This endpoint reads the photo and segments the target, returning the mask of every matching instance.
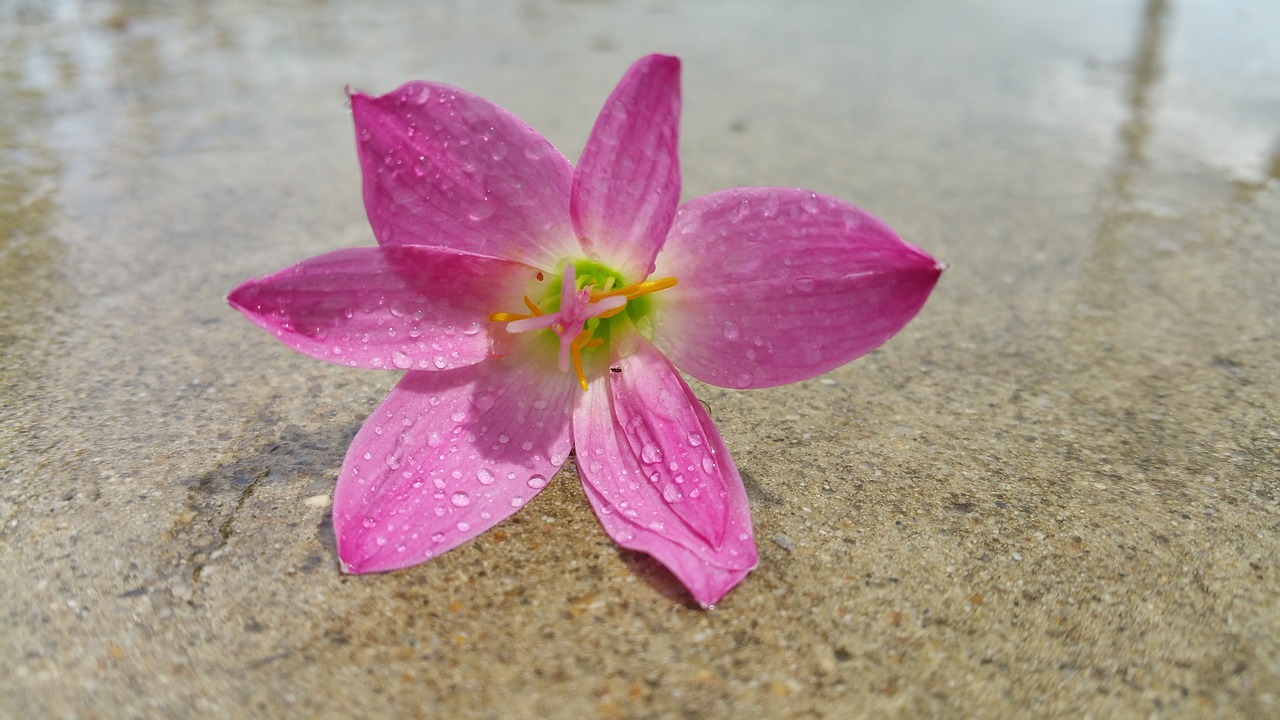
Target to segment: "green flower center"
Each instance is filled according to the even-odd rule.
[[[677,282],[675,278],[666,278],[627,285],[622,275],[611,268],[590,260],[582,259],[566,264],[562,275],[551,278],[546,284],[536,302],[527,296],[523,299],[530,314],[498,312],[490,316],[490,321],[507,323],[508,332],[552,331],[560,340],[560,368],[565,372],[572,365],[584,390],[588,387],[581,361],[582,352],[604,351],[611,337],[628,323],[643,327],[642,320],[652,311],[652,293],[674,286]],[[572,287],[565,287],[565,282],[572,282]]]

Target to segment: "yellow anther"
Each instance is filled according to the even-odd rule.
[[[524,315],[515,313],[497,312],[490,314],[489,320],[495,322],[510,322],[543,315],[543,311],[526,295],[523,299],[526,306],[532,314]]]
[[[603,340],[599,338],[593,338],[590,331],[585,329],[579,333],[571,343],[570,348],[572,364],[581,386],[585,392],[588,388],[587,381],[583,370],[581,358],[581,350],[590,347],[597,347],[603,345]]]
[[[596,302],[604,298],[618,296],[623,296],[628,300],[632,300],[641,296],[673,287],[677,284],[677,280],[674,276],[655,280],[647,281],[600,293],[592,293],[590,300]]]

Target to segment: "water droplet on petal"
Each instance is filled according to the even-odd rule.
[[[481,484],[487,485],[492,484],[495,480],[494,474],[487,468],[483,467],[477,470],[477,478]]]
[[[736,339],[740,334],[740,327],[735,323],[731,321],[726,321],[723,326],[723,334],[726,339]]]
[[[495,210],[494,204],[485,198],[471,206],[468,210],[468,216],[470,220],[478,222],[486,219],[490,217],[494,214]]]
[[[546,486],[547,482],[545,477],[541,475],[535,474],[528,479],[527,483],[530,488],[537,490],[544,488]]]
[[[524,498],[517,496],[511,498],[510,502],[511,506],[516,508],[521,507],[524,503]]]
[[[471,502],[470,496],[464,492],[456,492],[451,496],[450,501],[455,507],[467,507]]]
[[[662,451],[655,445],[645,445],[642,449],[641,454],[641,458],[643,462],[651,464],[661,462],[662,458]]]
[[[701,435],[695,432],[691,432],[687,434],[687,438],[689,445],[693,447],[697,447],[701,445],[703,441]]]
[[[362,526],[367,529],[376,526],[377,520],[370,516],[366,516],[362,522]]]
[[[816,283],[812,278],[800,278],[795,281],[795,287],[799,290],[805,292],[809,292],[815,289]]]
[[[399,350],[395,350],[392,354],[392,362],[398,369],[408,369],[413,367],[413,359],[407,354]]]
[[[674,484],[668,484],[663,488],[662,493],[663,499],[670,503],[677,503],[683,501],[683,495],[679,488]]]

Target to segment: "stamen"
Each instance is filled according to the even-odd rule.
[[[545,313],[526,295],[523,299],[525,304],[532,313],[527,315],[513,313],[499,312],[491,313],[489,320],[495,322],[509,322],[541,316]]]
[[[570,345],[570,349],[572,365],[579,381],[580,385],[585,392],[589,388],[583,370],[581,358],[581,350],[585,348],[603,346],[603,339],[591,337],[591,330],[584,330],[576,336]]]
[[[607,297],[623,296],[627,300],[632,300],[644,295],[649,294],[675,286],[678,282],[675,276],[656,280],[647,281],[600,293],[593,293],[590,299],[594,302]]]
[[[497,312],[490,315],[490,321],[507,323],[506,328],[511,334],[548,329],[558,336],[560,343],[558,363],[561,371],[566,372],[572,367],[581,387],[585,391],[588,386],[582,364],[581,354],[584,349],[603,346],[606,341],[593,335],[602,320],[616,316],[625,309],[628,301],[675,286],[677,278],[669,277],[616,288],[617,277],[605,276],[601,290],[597,292],[594,283],[598,276],[589,274],[582,278],[584,287],[579,289],[576,266],[567,262],[562,273],[559,306],[555,312],[547,313],[527,296],[522,299],[530,314]]]

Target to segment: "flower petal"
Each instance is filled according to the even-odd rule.
[[[386,571],[423,562],[474,537],[515,512],[542,489],[566,459],[571,448],[568,418],[576,384],[574,377],[555,371],[554,353],[546,343],[525,346],[510,356],[451,371],[435,373],[409,372],[366,421],[348,451],[335,491],[333,517],[339,555],[345,569],[357,573]]]
[[[573,170],[564,156],[536,131],[497,104],[450,86],[419,81],[408,83],[378,98],[353,91],[351,99],[367,214],[380,245],[412,244],[449,247],[484,255],[520,261],[544,270],[557,270],[560,259],[581,253],[569,219],[569,195]]]
[[[292,349],[318,359],[361,368],[444,370],[472,364],[495,354],[504,354],[518,343],[502,327],[489,321],[490,313],[523,307],[523,295],[530,282],[536,282],[537,270],[521,264],[437,248],[404,246],[345,249],[317,256],[263,278],[248,281],[231,292],[228,302]]]
[[[571,208],[574,227],[586,251],[598,254],[633,283],[648,276],[669,229],[678,204],[681,186],[678,147],[680,104],[680,60],[674,56],[650,55],[636,62],[623,77],[601,110],[574,175]]]
[[[599,368],[572,417],[578,469],[588,496],[606,532],[621,546],[652,555],[674,573],[703,607],[718,601],[756,566],[757,556],[746,495],[740,477],[712,421],[672,367],[663,359],[641,338],[638,359],[621,364],[623,378],[630,372],[639,376],[632,385],[659,387],[659,396],[621,399],[620,388],[601,375],[619,376]],[[686,480],[683,499],[673,502],[662,491],[670,486],[676,471],[647,463],[633,450],[621,423],[619,405],[627,404],[635,411],[641,402],[647,404],[649,413],[662,414],[670,446],[682,438],[684,450],[676,454],[699,473],[702,492],[717,491],[726,511],[718,527],[695,527],[685,518],[696,515],[677,512],[689,499],[693,481]],[[708,535],[721,538],[718,546],[707,540]],[[688,465],[677,465],[677,471],[688,472]],[[654,472],[659,475],[658,483],[649,479]],[[667,390],[679,386],[673,397]]]
[[[661,310],[654,315],[654,341],[680,369],[707,383],[742,388],[766,387],[803,380],[839,366],[874,349],[898,332],[921,308],[944,267],[923,251],[899,239],[891,229],[868,213],[842,200],[799,189],[737,188],[697,198],[681,208],[658,262],[657,275],[677,277],[679,284],[655,296]]]
[[[639,460],[643,477],[653,484],[668,507],[705,541],[717,549],[723,544],[729,502],[720,467],[700,428],[693,406],[699,405],[676,370],[659,351],[637,333],[633,333],[613,345],[614,356],[609,374],[613,413],[620,434],[626,441],[632,455]]]

